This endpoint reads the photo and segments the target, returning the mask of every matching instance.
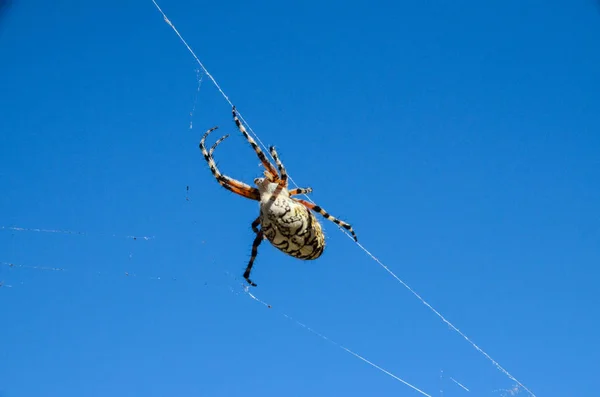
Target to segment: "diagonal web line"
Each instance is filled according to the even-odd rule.
[[[464,338],[468,342],[480,353],[491,362],[496,368],[529,393],[532,397],[536,397],[534,393],[526,387],[476,344],[465,334],[455,326],[434,308],[406,283],[361,244],[357,242],[355,242],[362,250],[386,271],[402,285],[407,289],[454,331]],[[197,62],[202,70],[213,83],[228,103],[233,107],[233,104],[217,82],[200,60],[179,32],[160,7],[155,0],[151,0],[163,17],[165,22],[170,26]],[[247,125],[248,129],[267,153],[269,152],[258,136],[238,111],[238,117]],[[343,229],[341,229],[346,235],[354,241],[353,237]],[[297,187],[299,187],[292,178],[288,175],[289,180]],[[305,195],[309,201],[313,202],[311,198]]]
[[[470,392],[470,390],[462,384],[454,379],[453,377],[448,378],[451,380],[456,384],[466,391],[469,392]]]
[[[194,58],[206,76],[210,79],[221,94],[231,107],[234,107],[232,102],[211,74],[200,60],[174,25],[168,18],[164,12],[160,7],[155,0],[151,0],[155,6],[162,15],[164,20],[173,30]],[[270,152],[260,138],[254,131],[249,124],[236,107],[236,112],[239,118],[247,127],[254,137],[262,147],[270,156]],[[288,173],[288,178],[297,188],[298,186]],[[303,195],[310,201],[314,203],[310,197]]]
[[[387,370],[383,368],[355,352],[299,321],[285,313],[279,312],[282,316],[315,335],[345,351],[350,354],[380,371],[399,382],[400,382],[426,397],[432,397],[431,395]],[[169,277],[136,275],[136,273],[122,272],[118,272],[106,273],[96,272],[96,275],[127,277],[138,277],[155,281],[176,281],[180,279],[189,280],[189,277]],[[70,272],[68,268],[33,265],[27,265],[9,262],[0,261],[0,266],[7,266],[12,269],[14,268],[27,269],[46,271]],[[269,309],[273,307],[257,297],[250,292],[248,285],[244,283],[242,287],[243,292],[255,301],[263,305]],[[12,288],[13,286],[6,283],[0,279],[0,287]],[[224,272],[229,278],[237,279],[228,272]],[[230,293],[239,294],[229,285]],[[196,280],[195,285],[199,285]],[[79,270],[75,269],[76,273]]]
[[[333,340],[311,328],[303,323],[284,313],[281,314],[288,319],[310,332],[340,348],[350,354],[375,368],[396,380],[411,388],[421,394],[427,397],[433,397],[415,386],[402,379],[390,372],[372,362],[355,352]],[[244,286],[244,291],[249,297],[270,309],[272,308],[272,306],[258,298],[250,292],[248,286]]]

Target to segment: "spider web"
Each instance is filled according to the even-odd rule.
[[[445,324],[462,337],[478,352],[488,360],[501,372],[511,380],[519,387],[529,393],[530,396],[536,397],[534,393],[510,373],[457,327],[447,319],[412,288],[398,276],[387,266],[359,242],[354,242],[357,246],[380,266],[392,277],[410,292]],[[226,94],[216,80],[200,60],[193,50],[186,41],[155,0],[151,0],[155,7],[161,14],[164,20],[176,34],[199,65],[202,71],[212,82],[229,105],[233,107],[233,103]],[[246,126],[248,130],[267,153],[271,157],[267,148],[245,119],[239,110],[236,108],[239,118]],[[288,173],[288,178],[295,187],[299,186]],[[265,304],[253,295],[246,291],[251,298],[261,303]],[[347,237],[355,241],[347,231],[340,227]],[[387,373],[388,372],[363,359],[375,367]],[[315,203],[310,197],[304,195],[311,203]],[[462,388],[467,389],[457,382]],[[343,346],[339,345],[341,348],[345,349]]]
[[[76,274],[81,276],[85,274],[100,277],[114,278],[118,277],[135,278],[155,282],[177,282],[181,280],[185,280],[195,285],[203,284],[186,275],[180,277],[143,274],[131,271],[124,271],[120,273],[90,270],[83,270],[62,265],[52,265],[46,264],[42,265],[0,261],[0,267],[11,269],[32,270],[46,272],[65,273]],[[432,395],[369,360],[361,355],[310,327],[284,312],[279,312],[280,315],[302,328],[343,350],[417,392],[425,397],[432,397]],[[222,271],[228,282],[210,285],[221,289],[225,288],[234,295],[240,295],[240,289],[232,289],[231,280],[242,287],[241,290],[244,295],[248,296],[268,309],[275,311],[273,306],[260,299],[250,292],[244,281],[226,271]],[[4,226],[0,226],[0,230],[39,233],[56,233],[74,236],[92,236],[91,233],[80,231]],[[103,235],[96,235],[137,240],[138,238],[131,236],[125,236],[113,234]],[[11,288],[14,286],[0,279],[0,287]],[[138,239],[149,241],[150,237],[143,237]],[[204,287],[209,286],[204,281]]]

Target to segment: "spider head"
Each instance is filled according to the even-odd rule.
[[[271,182],[268,178],[256,178],[254,181],[262,197],[269,196],[273,195],[276,191],[278,195],[282,193],[283,190],[287,190],[279,187],[278,183]]]
[[[272,173],[267,170],[265,170],[264,173],[266,179],[270,182],[277,182],[279,179],[277,175],[273,175]]]
[[[258,187],[260,192],[268,192],[273,189],[270,189],[270,185],[272,185],[276,186],[276,184],[270,182],[268,178],[261,178],[263,177],[254,179],[254,184]]]

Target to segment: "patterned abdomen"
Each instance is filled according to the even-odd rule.
[[[271,196],[271,200],[261,201],[261,229],[268,240],[277,248],[287,254],[296,258],[308,260],[317,259],[323,252],[325,245],[325,241],[321,226],[309,209],[293,200],[288,197],[279,196],[272,201],[273,196]]]

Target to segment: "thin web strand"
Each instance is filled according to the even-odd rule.
[[[0,261],[0,266],[4,266],[13,269],[23,269],[47,271],[51,271],[75,274],[86,274],[91,275],[92,271],[83,269],[60,267],[52,266],[30,265],[12,262]],[[169,278],[165,277],[157,276],[139,275],[133,272],[125,271],[119,272],[111,272],[95,271],[93,274],[97,276],[105,276],[114,277],[118,275],[121,277],[141,278],[151,280],[166,280],[177,281],[178,279],[174,277]],[[182,279],[187,279],[187,277],[183,277]]]
[[[473,346],[476,350],[493,363],[495,367],[503,373],[510,379],[515,382],[530,394],[531,396],[536,397],[535,394],[528,389],[482,349],[476,344],[465,334],[448,320],[439,312],[425,300],[414,290],[406,283],[363,246],[359,242],[355,242],[361,249],[385,270],[416,297],[427,307],[441,319],[441,320]],[[351,238],[353,237],[347,235]]]
[[[455,378],[449,377],[450,381],[451,380],[456,384],[466,391],[469,392],[470,392],[470,390],[462,384],[454,379]]]
[[[320,333],[303,323],[284,313],[280,313],[286,318],[292,321],[306,330],[331,343],[396,380],[402,383],[423,395],[427,397],[432,397],[432,396],[404,380],[344,346],[338,343],[326,336]],[[62,267],[57,267],[33,265],[27,265],[9,262],[0,261],[0,266],[6,266],[12,269],[16,268],[27,269],[42,271],[69,272],[69,269]],[[248,286],[242,286],[243,291],[252,299],[270,309],[273,307],[249,292]],[[179,279],[175,277],[147,276],[140,276],[144,279],[156,281],[176,281]],[[125,271],[120,273],[120,277],[140,277],[134,273]],[[0,287],[12,288],[12,285],[8,284],[3,280],[0,280]],[[117,272],[107,273],[95,272],[99,276],[103,275],[116,276]],[[238,283],[237,277],[225,271],[224,273]],[[235,289],[230,286],[228,290],[238,296],[238,294]],[[187,276],[182,279],[189,279]]]
[[[0,226],[0,230],[13,231],[26,232],[49,233],[62,234],[75,235],[90,236],[90,234],[86,232],[56,229],[30,228],[19,227],[13,226]],[[143,240],[147,241],[156,238],[153,236],[138,236],[128,235],[126,236],[114,234],[106,235],[99,234],[95,236],[106,236],[118,238],[124,238],[136,240]]]
[[[435,309],[385,265],[379,260],[363,246],[359,243],[355,242],[358,246],[415,296],[444,322],[452,329],[460,335],[472,345],[476,350],[493,363],[495,367],[503,373],[510,379],[515,382],[525,390],[533,397],[537,396],[513,376],[496,361],[492,358],[469,338]],[[208,71],[188,44],[173,24],[162,10],[155,0],[151,0],[163,17],[166,23],[170,26],[180,39],[205,73],[211,80],[222,95],[231,106],[234,105],[219,85],[214,78]],[[267,149],[258,136],[238,111],[238,116],[243,123],[247,126],[249,130],[263,148],[268,153]],[[292,182],[294,186],[298,186],[288,173],[288,179]],[[353,239],[353,237],[343,229],[341,229],[349,238]],[[310,201],[314,203],[310,197],[304,195]]]
[[[59,267],[41,266],[36,266],[19,264],[11,262],[6,262],[0,261],[0,265],[4,266],[8,266],[10,268],[18,268],[31,269],[49,271],[64,271],[67,269]]]
[[[193,104],[192,109],[190,112],[190,120],[189,129],[193,129],[193,120],[196,109],[199,94],[203,78],[202,74],[199,73],[202,72],[198,69],[196,70],[197,74],[197,79],[198,83],[197,88],[194,99],[194,103]]]
[[[389,376],[427,397],[433,397],[427,393],[390,372],[370,361],[357,353],[322,334],[290,316],[284,313],[280,313],[286,318],[308,331],[342,349],[348,353],[368,364]],[[270,309],[272,308],[272,306],[258,298],[250,292],[248,287],[244,286],[245,293],[252,299]]]

